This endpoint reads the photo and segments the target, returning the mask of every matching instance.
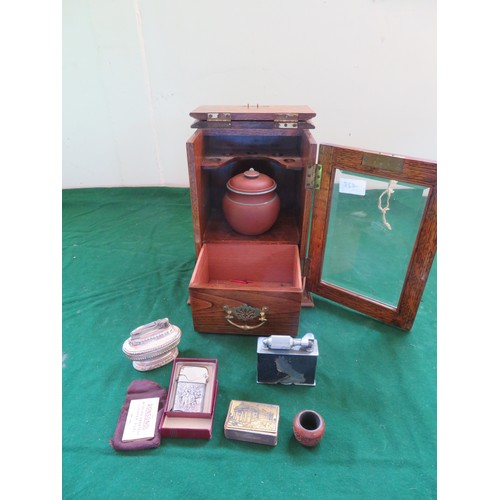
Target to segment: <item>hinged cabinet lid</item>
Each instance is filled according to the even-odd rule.
[[[367,315],[406,330],[412,327],[433,261],[437,245],[437,163],[356,149],[320,144],[318,164],[322,166],[322,175],[319,181],[319,189],[315,190],[308,256],[310,263],[307,287],[309,291]]]
[[[197,120],[192,126],[194,128],[224,128],[231,127],[232,125],[243,128],[257,128],[255,127],[288,129],[299,128],[314,128],[313,124],[308,121],[317,115],[312,109],[305,105],[234,105],[205,105],[197,108],[189,114]]]

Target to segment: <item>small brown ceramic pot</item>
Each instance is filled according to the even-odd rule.
[[[226,184],[227,190],[223,200],[223,212],[228,223],[236,231],[245,235],[256,235],[264,233],[271,228],[278,218],[280,207],[280,200],[275,191],[277,186],[275,180],[251,168],[246,171],[231,178]]]
[[[304,446],[309,447],[315,447],[321,440],[325,432],[325,423],[320,414],[313,410],[303,410],[296,415],[293,424],[293,430],[295,438]]]

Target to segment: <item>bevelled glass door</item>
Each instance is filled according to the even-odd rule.
[[[320,162],[323,170],[321,186],[315,197],[309,256],[311,267],[308,287],[311,291],[383,321],[408,330],[413,323],[436,249],[436,165],[432,163],[332,146],[320,145]]]
[[[397,306],[429,192],[429,188],[418,185],[336,169],[335,174],[330,210],[324,259],[322,273],[322,280],[342,288],[350,290],[395,307]]]

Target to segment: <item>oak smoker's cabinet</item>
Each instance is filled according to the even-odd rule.
[[[320,145],[318,158],[317,145],[310,131],[315,114],[308,106],[201,106],[189,115],[196,119],[192,127],[197,129],[187,143],[187,150],[195,245],[197,262],[189,286],[189,298],[195,331],[210,333],[249,334],[264,336],[276,334],[297,336],[301,306],[313,306],[313,293],[405,330],[412,326],[436,250],[436,163],[330,145]],[[231,229],[224,216],[222,205],[228,179],[252,168],[274,179],[281,204],[278,219],[270,230],[256,236],[243,235]]]

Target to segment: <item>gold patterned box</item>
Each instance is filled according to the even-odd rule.
[[[279,417],[279,406],[270,404],[251,402],[236,400],[231,400],[224,426],[224,433],[226,438],[231,439],[275,446],[277,444]]]

